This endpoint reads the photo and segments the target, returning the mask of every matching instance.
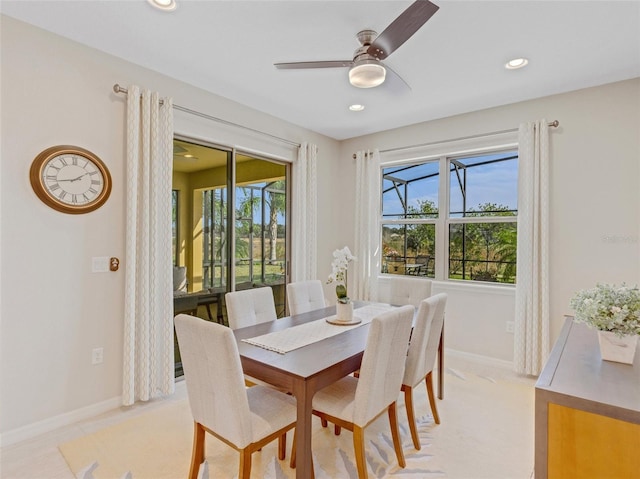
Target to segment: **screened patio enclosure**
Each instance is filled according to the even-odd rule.
[[[517,174],[518,158],[517,151],[502,151],[462,157],[442,157],[420,162],[382,168],[382,253],[381,272],[388,274],[413,275],[433,278],[511,283],[515,283],[517,228]]]
[[[225,297],[226,292],[269,286],[272,291],[278,317],[285,316],[288,248],[288,164],[242,152],[176,137],[174,144],[173,193],[172,221],[174,272],[174,315],[182,312],[227,325]],[[179,351],[176,344],[176,375],[181,373]],[[178,290],[175,277],[177,272],[184,277]]]

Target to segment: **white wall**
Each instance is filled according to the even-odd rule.
[[[409,126],[342,142],[340,156],[343,164],[353,170],[352,154],[357,150],[378,148],[382,150],[446,140],[516,128],[520,123],[545,118],[549,121],[559,120],[561,127],[551,130],[550,210],[550,314],[552,343],[557,338],[566,313],[571,313],[568,302],[576,290],[594,286],[596,282],[638,283],[640,275],[639,239],[640,87],[640,78],[465,114]],[[447,330],[445,346],[482,355],[511,360],[512,336],[504,332],[505,322],[514,318],[507,294],[495,308],[492,302],[487,303],[478,294],[456,289],[448,309],[447,320],[456,324]],[[353,196],[346,189],[344,201],[353,201]],[[485,318],[496,314],[491,321],[478,317],[478,313]]]
[[[513,362],[513,333],[506,330],[506,321],[513,321],[513,313],[515,306],[515,286],[497,286],[489,284],[475,284],[467,282],[432,281],[431,294],[444,293],[448,294],[446,312],[445,337],[445,347],[449,352],[453,351],[462,353],[467,356],[505,366]],[[378,283],[378,300],[382,302],[391,302],[391,284],[399,277],[392,275],[380,275]],[[412,281],[424,281],[427,279],[408,276],[401,276]]]
[[[297,142],[307,141],[318,145],[319,202],[330,211],[335,209],[329,185],[335,172],[338,142],[177,81],[3,16],[1,20],[2,164],[1,205],[1,351],[0,429],[5,444],[98,410],[118,406],[121,386],[124,285],[123,267],[116,273],[90,273],[92,256],[118,256],[124,265],[124,218],[125,96],[112,92],[113,83],[142,85],[174,98],[174,103]],[[106,205],[87,215],[67,215],[52,210],[36,197],[29,183],[29,168],[36,155],[45,148],[60,144],[78,145],[95,152],[107,165],[113,177],[113,191]],[[198,120],[176,113],[176,131],[284,157],[288,154],[287,148],[205,120]],[[318,255],[327,275],[335,238],[321,235],[318,242]],[[91,349],[104,347],[104,364],[91,366]]]

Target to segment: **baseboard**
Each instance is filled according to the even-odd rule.
[[[480,364],[513,371],[513,362],[496,358],[476,354],[462,351],[445,348],[445,367],[446,365],[446,360],[447,356],[454,357],[474,362]]]
[[[75,423],[113,410],[121,406],[121,397],[119,396],[114,398],[59,415],[34,423],[4,432],[0,436],[0,447],[5,447],[52,431],[61,427],[67,426]]]

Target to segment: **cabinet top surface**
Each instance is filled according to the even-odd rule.
[[[558,340],[537,382],[536,388],[629,410],[640,415],[640,346],[636,351],[633,365],[624,364],[602,360],[598,345],[597,332],[584,325],[573,322],[572,318],[568,317]]]

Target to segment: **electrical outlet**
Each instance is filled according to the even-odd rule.
[[[506,324],[506,332],[509,333],[514,333],[514,321],[507,321]]]
[[[95,365],[99,364],[103,362],[103,348],[101,347],[99,348],[94,348],[92,351],[92,364]]]

